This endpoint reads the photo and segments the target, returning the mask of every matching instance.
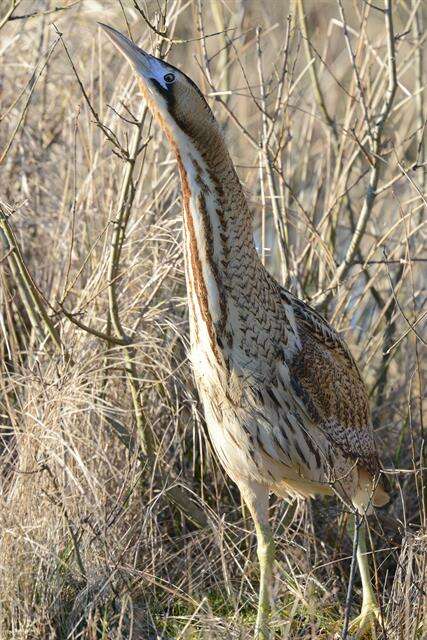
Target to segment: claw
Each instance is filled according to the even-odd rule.
[[[373,602],[363,606],[360,615],[355,618],[349,625],[349,633],[353,636],[358,639],[369,637],[376,639],[376,630],[379,626],[383,628],[384,624],[380,609],[377,604]]]

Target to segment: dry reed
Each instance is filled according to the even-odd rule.
[[[303,0],[273,2],[98,0],[4,0],[0,5],[0,234],[3,248],[0,257],[0,440],[2,465],[0,503],[0,638],[5,639],[250,639],[256,600],[257,567],[252,527],[241,507],[238,494],[213,457],[186,357],[188,330],[182,260],[180,191],[174,156],[143,104],[129,68],[99,33],[97,19],[129,32],[145,48],[177,63],[200,84],[220,121],[253,210],[255,239],[267,267],[288,287],[320,309],[351,344],[369,388],[378,445],[390,482],[393,501],[372,519],[377,589],[387,626],[378,639],[419,640],[427,634],[425,435],[423,417],[423,369],[425,312],[426,119],[425,6],[423,1]],[[278,546],[273,625],[278,638],[340,638],[352,542],[344,535],[346,514],[336,500],[320,499],[308,505],[272,499],[271,514]]]

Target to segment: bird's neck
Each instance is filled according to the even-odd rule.
[[[204,143],[192,144],[188,139],[182,139],[175,149],[181,177],[183,199],[186,275],[190,312],[194,331],[202,325],[206,328],[213,350],[230,340],[230,335],[233,331],[232,316],[236,306],[236,294],[240,291],[249,296],[254,278],[262,267],[254,245],[251,217],[241,185],[219,131],[216,127]]]

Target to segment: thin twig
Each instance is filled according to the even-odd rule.
[[[11,135],[2,152],[0,155],[0,165],[3,163],[8,153],[19,130],[25,121],[26,115],[31,102],[32,97],[38,82],[52,55],[59,41],[58,37],[49,48],[44,60],[38,72],[34,71],[28,84],[31,87],[20,116]]]
[[[421,343],[427,346],[427,343],[421,335],[416,331],[414,323],[411,323],[404,311],[398,299],[391,279],[389,270],[387,268],[387,273],[391,289],[396,305],[409,328],[415,335]],[[387,254],[385,248],[383,248],[384,259],[387,265]]]
[[[323,305],[332,295],[335,287],[341,282],[348,272],[361,242],[374,205],[382,163],[381,153],[382,149],[382,137],[385,124],[392,107],[397,85],[396,61],[392,6],[392,0],[385,0],[385,23],[387,38],[388,82],[388,87],[384,101],[383,106],[372,132],[371,152],[373,159],[368,185],[361,213],[343,261],[336,271],[329,285],[328,290],[317,298],[316,307]]]
[[[18,243],[10,226],[5,212],[0,206],[0,229],[7,243],[7,250],[13,249],[9,254],[9,259],[13,257],[20,275],[20,278],[25,285],[29,298],[27,302],[30,306],[32,312],[37,312],[43,327],[57,348],[64,353],[65,357],[68,358],[63,345],[59,333],[49,317],[38,290],[28,270]]]
[[[259,26],[256,31],[256,42],[258,73],[260,82],[260,88],[261,96],[260,101],[262,116],[262,132],[260,146],[264,162],[264,166],[266,171],[273,215],[280,255],[280,260],[283,271],[282,278],[285,283],[289,270],[287,246],[286,230],[283,213],[279,209],[278,201],[279,197],[268,146],[268,125],[266,111],[266,101],[262,63],[262,57],[260,33],[262,33]]]
[[[9,18],[10,21],[16,20],[27,19],[35,17],[39,17],[44,16],[63,11],[65,11],[82,2],[82,0],[73,0],[75,1],[66,6],[52,7],[54,8],[42,11],[36,11],[21,15],[14,15]]]
[[[127,158],[129,154],[127,150],[122,147],[119,142],[116,135],[105,125],[101,122],[100,118],[91,101],[80,78],[72,59],[67,46],[63,38],[63,34],[58,29],[55,24],[54,27],[63,46],[65,52],[75,76],[85,101],[97,125],[102,131],[106,137],[120,153],[121,157]]]
[[[315,96],[320,107],[327,124],[332,130],[335,141],[338,135],[335,121],[333,120],[328,111],[324,97],[321,89],[317,71],[316,58],[314,58],[313,63],[310,65],[309,70],[310,76],[312,80]],[[305,13],[304,0],[297,0],[298,13],[302,34],[303,36],[307,62],[309,62],[311,58],[311,53],[310,48],[311,44],[309,39]]]
[[[9,7],[6,11],[5,15],[3,17],[0,21],[0,30],[3,28],[12,17],[12,15],[16,8],[18,7],[22,0],[11,0]]]
[[[342,640],[348,640],[348,633],[353,595],[354,582],[357,562],[357,553],[359,541],[359,533],[362,522],[360,514],[356,511],[354,513],[354,526],[353,539],[351,563],[347,591],[345,606],[342,636]]]

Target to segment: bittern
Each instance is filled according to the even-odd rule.
[[[318,494],[336,494],[357,514],[365,515],[372,506],[382,506],[389,498],[379,482],[380,465],[374,439],[366,389],[356,364],[345,342],[321,315],[280,285],[265,268],[254,244],[251,213],[217,121],[198,87],[188,76],[170,64],[145,52],[114,28],[101,25],[135,71],[143,97],[175,153],[181,181],[183,206],[185,271],[189,311],[191,363],[213,447],[227,474],[238,486],[255,524],[260,572],[259,600],[255,636],[261,640],[269,637],[269,624],[274,547],[268,514],[270,491],[281,497],[296,496],[306,498]],[[358,541],[357,557],[363,586],[362,611],[351,627],[362,634],[380,613],[370,578],[362,531]]]

